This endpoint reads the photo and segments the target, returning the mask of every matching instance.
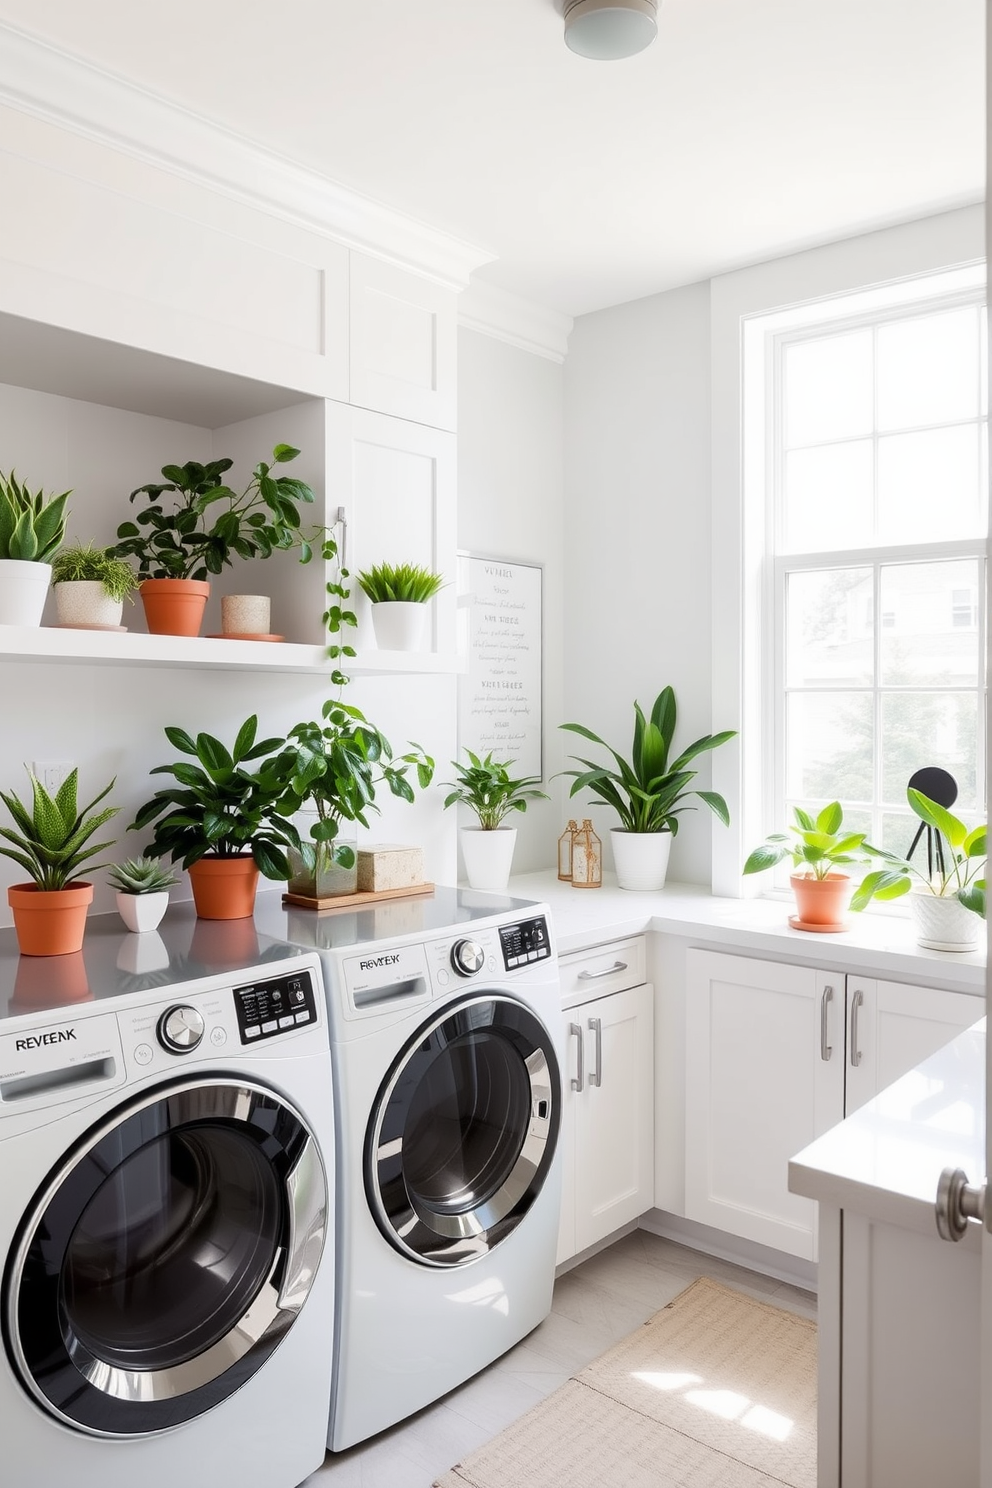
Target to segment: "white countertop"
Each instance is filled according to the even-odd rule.
[[[981,1020],[915,1069],[879,1094],[876,1098],[804,1149],[789,1164],[790,1191],[931,1236],[936,1233],[934,1211],[938,1180],[944,1167],[962,1168],[972,1183],[985,1178],[985,1019]],[[979,1245],[980,1228],[971,1225],[960,1244]]]
[[[601,889],[577,889],[558,880],[554,869],[512,877],[507,891],[516,897],[547,902],[551,910],[559,955],[585,949],[609,940],[653,930],[686,938],[697,944],[713,944],[783,960],[880,976],[985,996],[985,951],[962,954],[928,951],[916,945],[913,923],[907,918],[868,913],[852,914],[847,932],[818,934],[794,930],[787,922],[793,908],[791,900],[717,898],[704,887],[671,883],[659,892],[637,892],[618,889],[613,875],[606,874]]]

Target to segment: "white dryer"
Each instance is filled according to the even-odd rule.
[[[438,887],[430,900],[400,900],[365,911],[286,912],[263,898],[260,923],[275,936],[320,949],[328,1004],[338,1132],[337,1247],[337,1325],[329,1445],[337,1451],[369,1437],[442,1397],[509,1349],[542,1321],[551,1307],[560,1208],[560,1135],[564,1028],[549,912],[543,905]]]
[[[333,1121],[326,1017],[318,963],[287,946],[275,959],[269,946],[265,965],[132,992],[124,976],[89,1002],[31,1011],[0,997],[0,1247],[3,1341],[0,1356],[1,1480],[6,1488],[171,1488],[233,1482],[240,1488],[292,1488],[320,1466],[325,1452],[333,1306]]]

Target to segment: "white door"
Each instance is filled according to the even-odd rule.
[[[992,1234],[988,1228],[992,1218],[992,1204],[986,1208],[986,1225],[983,1236],[981,1308],[982,1312],[982,1399],[987,1403],[981,1414],[981,1488],[992,1488]],[[987,704],[986,751],[987,781],[989,777],[989,764],[992,759],[992,711]],[[992,69],[986,73],[987,123],[992,139]],[[986,1120],[986,1174],[992,1173],[992,1142],[990,1138],[991,1123]],[[986,243],[992,242],[992,215],[987,192],[986,209]],[[992,0],[987,0],[986,15],[986,35],[992,40]],[[992,1085],[989,1075],[990,1066],[987,1053],[986,1076],[986,1112]],[[986,606],[989,601],[987,563],[986,580]],[[986,989],[986,1010],[989,1002],[987,984]],[[992,153],[986,159],[992,164]],[[979,1179],[983,1175],[968,1175]],[[992,403],[992,384],[989,394]],[[988,549],[992,553],[992,541]]]

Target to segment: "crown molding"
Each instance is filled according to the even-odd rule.
[[[568,349],[568,339],[574,323],[572,317],[525,299],[478,279],[474,279],[458,299],[458,321],[460,326],[501,340],[526,351],[559,363],[564,362]]]
[[[21,30],[0,22],[0,102],[49,123],[342,243],[431,278],[449,288],[463,290],[473,270],[493,260],[496,255],[368,198],[126,79],[109,72]]]

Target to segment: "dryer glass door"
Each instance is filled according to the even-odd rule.
[[[320,1153],[302,1117],[275,1093],[250,1081],[207,1080],[178,1084],[114,1113],[49,1177],[15,1243],[4,1289],[8,1333],[21,1377],[44,1406],[77,1429],[100,1435],[146,1435],[194,1418],[233,1393],[262,1366],[297,1316],[313,1281],[327,1226],[327,1193]]]
[[[490,994],[468,998],[421,1027],[404,1048],[381,1088],[369,1124],[366,1155],[366,1192],[378,1225],[393,1246],[421,1264],[451,1266],[467,1263],[493,1248],[519,1224],[543,1186],[555,1153],[561,1114],[560,1076],[552,1036],[535,1014],[514,999]]]

